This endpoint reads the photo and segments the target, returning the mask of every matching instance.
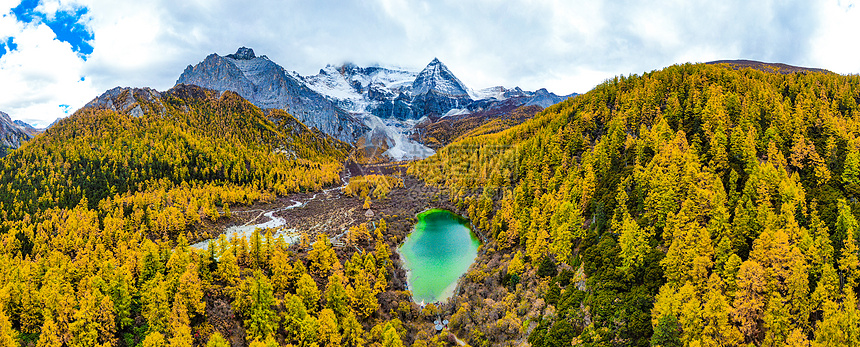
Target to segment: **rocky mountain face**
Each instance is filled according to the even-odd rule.
[[[19,147],[26,141],[30,139],[40,132],[39,130],[22,121],[18,120],[13,121],[8,114],[0,111],[0,157],[5,156],[8,150],[15,149]]]
[[[303,81],[312,89],[332,100],[337,106],[354,114],[372,114],[382,118],[388,118],[396,115],[400,119],[412,117],[410,90],[418,73],[399,69],[378,67],[369,67],[363,68],[350,63],[339,66],[329,65],[319,71],[317,75],[302,77]]]
[[[445,113],[452,109],[465,107],[473,101],[472,97],[469,94],[468,89],[443,63],[435,57],[418,75],[412,85],[412,107],[415,114],[420,116],[429,115],[440,115]]]
[[[36,128],[29,124],[20,120],[13,120],[13,123],[16,125],[26,133],[30,135],[33,137],[38,134],[44,131],[44,128]]]
[[[301,80],[264,56],[256,56],[251,49],[242,47],[236,53],[223,56],[211,54],[202,62],[194,66],[189,65],[177,80],[177,84],[192,84],[211,89],[222,91],[234,91],[257,106],[264,109],[285,109],[309,127],[315,127],[321,131],[343,141],[351,142],[369,130],[362,121],[354,117],[324,96],[311,89]]]
[[[144,107],[157,107],[154,111],[159,114],[163,114],[167,111],[161,103],[161,93],[151,88],[138,88],[116,87],[105,92],[85,105],[84,108],[102,108],[124,114],[128,114],[134,117],[140,117],[150,110],[145,110]]]
[[[504,119],[505,124],[511,126],[526,119],[540,110],[577,94],[560,96],[543,89],[533,92],[516,87],[511,89],[500,86],[475,91],[469,88],[440,60],[434,58],[422,71],[414,72],[400,69],[377,67],[362,68],[353,64],[338,66],[327,66],[316,75],[301,78],[309,87],[326,96],[340,107],[362,117],[373,130],[357,141],[360,146],[375,147],[377,151],[395,159],[422,158],[434,154],[434,149],[449,142],[454,134],[462,134],[497,119]],[[528,112],[521,112],[515,117],[506,117],[519,107],[535,106]]]
[[[577,94],[560,96],[543,89],[534,92],[522,90],[518,87],[510,89],[500,86],[475,91],[469,88],[453,74],[449,68],[435,57],[422,71],[418,72],[379,67],[362,68],[350,63],[340,66],[327,66],[314,76],[302,77],[303,81],[312,89],[326,96],[337,105],[355,114],[369,114],[386,119],[390,118],[404,120],[441,117],[453,110],[457,114],[480,112],[506,100],[506,106],[511,103],[508,99],[514,99],[515,106],[525,106],[536,105],[544,108]]]
[[[424,158],[435,152],[423,144],[421,136],[413,136],[419,123],[425,127],[447,116],[457,115],[459,119],[467,118],[476,113],[477,121],[460,122],[456,124],[481,124],[491,119],[486,115],[497,115],[499,109],[512,110],[522,106],[537,106],[541,109],[575,95],[559,96],[543,89],[534,92],[522,90],[518,87],[511,89],[499,86],[475,91],[469,88],[440,60],[434,58],[423,70],[416,72],[398,68],[362,67],[350,63],[339,66],[328,65],[313,76],[303,76],[293,71],[288,71],[264,56],[257,56],[251,49],[242,47],[236,53],[223,56],[212,54],[196,65],[189,65],[177,80],[177,84],[190,84],[221,91],[232,90],[263,109],[284,109],[304,123],[338,139],[358,145],[376,147],[370,152],[378,152],[394,159]]]

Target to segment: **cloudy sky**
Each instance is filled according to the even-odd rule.
[[[533,90],[544,87],[558,94],[585,92],[606,79],[619,74],[642,73],[677,63],[733,59],[748,59],[824,68],[841,74],[860,73],[860,11],[856,1],[804,1],[734,0],[708,1],[668,0],[646,5],[643,1],[463,0],[262,1],[188,0],[127,1],[123,0],[0,0],[0,111],[40,127],[74,111],[104,91],[115,86],[150,87],[160,90],[170,89],[186,65],[197,63],[211,53],[228,54],[245,45],[288,69],[310,76],[326,65],[353,62],[363,66],[375,64],[419,70],[436,56],[470,87],[476,89],[498,85]]]

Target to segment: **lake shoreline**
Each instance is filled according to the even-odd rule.
[[[406,273],[406,281],[414,302],[427,304],[432,303],[443,303],[454,296],[459,281],[477,257],[481,241],[471,229],[471,224],[468,219],[452,211],[435,208],[429,208],[416,215],[417,220],[411,231],[397,248],[397,252],[402,261],[402,266]]]

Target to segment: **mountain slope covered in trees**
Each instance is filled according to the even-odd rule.
[[[425,121],[417,124],[411,138],[418,140],[432,148],[437,149],[455,141],[459,138],[481,134],[497,132],[521,123],[530,118],[542,110],[541,106],[534,105],[526,106],[519,106],[513,99],[514,103],[506,101],[498,104],[502,107],[495,107],[487,110],[459,115],[452,115],[434,121],[429,118]]]
[[[42,207],[54,206],[62,208],[75,207],[84,196],[92,209],[98,202],[117,194],[145,191],[150,186],[211,183],[244,185],[250,184],[282,194],[303,190],[318,190],[324,185],[338,182],[339,161],[345,157],[348,146],[327,136],[309,131],[284,112],[272,111],[272,119],[281,120],[285,127],[274,123],[260,110],[232,92],[222,94],[194,86],[182,85],[161,94],[151,90],[131,89],[114,89],[93,101],[86,107],[48,130],[46,135],[33,140],[4,160],[0,181],[2,185],[0,200],[10,218],[20,218],[23,213],[33,213]]]
[[[451,192],[452,199],[480,229],[488,231],[494,240],[484,247],[502,262],[495,269],[480,263],[463,279],[464,291],[454,299],[452,326],[473,345],[498,344],[492,333],[499,325],[469,312],[496,310],[492,302],[509,302],[504,295],[537,292],[549,307],[528,331],[532,346],[603,345],[667,346],[696,345],[857,345],[860,341],[856,294],[860,278],[857,213],[860,178],[860,108],[860,77],[817,72],[780,74],[720,65],[685,64],[649,73],[611,79],[585,94],[553,106],[523,124],[495,134],[465,138],[438,151],[436,155],[411,166],[409,172]],[[469,294],[469,289],[496,282],[508,290],[491,294],[492,300]]]
[[[331,199],[345,209],[405,205],[403,200],[381,202],[391,196],[461,211],[488,240],[448,304],[417,306],[405,287],[394,248],[407,232],[411,217],[399,212],[352,222],[336,248],[324,230],[315,240],[306,233],[292,246],[269,230],[256,231],[247,239],[217,239],[201,252],[188,244],[215,236],[204,226],[231,221],[231,209],[269,202],[290,193],[315,192],[338,183],[350,146],[309,128],[282,110],[261,110],[236,94],[182,85],[162,93],[149,89],[113,89],[0,160],[0,344],[50,346],[188,346],[199,345],[451,346],[455,341],[432,333],[432,319],[450,316],[450,328],[471,345],[593,346],[860,345],[857,297],[860,281],[857,210],[860,191],[860,77],[810,71],[781,74],[721,65],[686,64],[636,76],[623,76],[606,81],[590,92],[552,106],[519,125],[493,121],[463,135],[428,159],[408,165],[411,177],[356,177]],[[415,187],[416,176],[435,189]]]
[[[392,233],[383,218],[347,222],[348,234],[326,222],[295,231],[299,239],[284,238],[283,230],[256,230],[246,237],[219,237],[227,225],[253,221],[265,213],[283,211],[300,199],[306,204],[324,194],[347,208],[342,217],[348,217],[355,206],[385,199],[391,190],[400,189],[395,195],[404,196],[403,182],[390,176],[352,191],[361,178],[353,179],[343,190],[360,195],[352,199],[333,189],[317,195],[324,187],[340,185],[349,145],[308,127],[283,110],[261,110],[233,92],[220,92],[189,85],[179,85],[169,90],[114,88],[0,161],[0,346],[220,346],[239,345],[358,346],[451,345],[446,336],[432,336],[432,318],[438,314],[437,306],[418,307],[404,287],[404,274],[392,249],[408,230],[406,217],[396,221],[399,229]],[[188,244],[208,239],[208,248],[200,250]],[[333,243],[334,232],[340,233],[337,248]]]
[[[339,172],[349,146],[326,135],[312,131],[283,111],[272,110],[267,114],[232,92],[222,93],[184,84],[161,94],[149,89],[113,89],[1,160],[0,213],[0,340],[4,346],[38,342],[40,346],[151,345],[167,339],[174,346],[192,345],[197,338],[215,336],[207,318],[205,294],[226,285],[238,291],[215,291],[236,300],[236,314],[241,318],[273,311],[259,303],[260,295],[272,295],[272,281],[250,273],[246,282],[237,264],[246,267],[245,252],[232,253],[234,246],[223,241],[217,253],[192,252],[187,241],[210,236],[197,234],[205,223],[231,216],[228,207],[272,200],[275,195],[316,190],[340,181]],[[263,322],[249,323],[249,340],[270,337],[274,317],[265,316]],[[275,239],[256,236],[266,242],[266,256],[274,247]],[[281,253],[277,266],[289,266],[291,262]],[[281,291],[288,282],[275,282],[275,290]]]

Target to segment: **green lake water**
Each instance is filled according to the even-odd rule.
[[[458,280],[475,260],[480,241],[469,228],[468,220],[448,211],[436,209],[431,209],[418,215],[418,222],[399,249],[407,271],[407,282],[412,293],[414,301],[430,303],[444,300],[452,296]]]

